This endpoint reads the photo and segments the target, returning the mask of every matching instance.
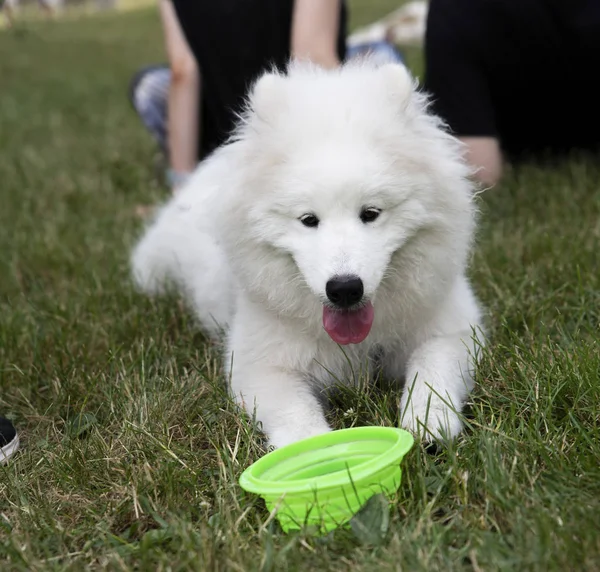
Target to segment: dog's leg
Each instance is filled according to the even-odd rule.
[[[460,413],[466,399],[473,386],[473,361],[471,351],[471,332],[465,332],[464,335],[457,334],[431,338],[416,349],[409,359],[406,369],[406,382],[401,401],[401,424],[406,428],[416,433],[422,433],[425,440],[455,437],[462,429]]]
[[[409,354],[404,371],[405,385],[401,401],[401,422],[404,427],[422,435],[425,440],[455,437],[462,430],[461,411],[468,395],[474,384],[473,375],[478,357],[478,350],[483,344],[480,309],[466,278],[460,277],[432,321],[422,325],[422,336],[416,331],[414,350]]]
[[[307,382],[295,374],[276,368],[259,364],[246,366],[233,364],[231,375],[231,390],[237,402],[251,415],[255,414],[268,438],[269,444],[276,448],[289,444],[307,437],[330,431],[321,407]]]
[[[280,447],[307,437],[329,431],[322,408],[307,379],[308,365],[312,362],[315,350],[313,341],[298,333],[294,325],[284,323],[262,308],[240,295],[237,300],[235,317],[229,334],[226,365],[231,390],[234,397],[250,415],[255,414],[268,438],[270,446]]]

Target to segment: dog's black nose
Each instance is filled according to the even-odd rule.
[[[359,277],[351,275],[345,276],[337,276],[328,281],[326,285],[326,294],[328,298],[332,303],[341,308],[348,308],[358,303],[362,299],[364,292],[363,282]]]

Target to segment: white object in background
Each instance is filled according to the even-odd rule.
[[[379,20],[367,26],[358,29],[348,37],[348,46],[374,42],[385,41],[400,45],[422,45],[424,41],[428,8],[428,2],[423,0],[416,0],[407,3]]]

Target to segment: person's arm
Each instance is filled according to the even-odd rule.
[[[340,63],[337,49],[337,45],[340,21],[340,0],[296,0],[294,4],[291,45],[291,53],[293,58],[301,60],[308,60],[327,68],[337,67]]]
[[[198,121],[200,94],[200,75],[196,61],[188,45],[180,25],[173,5],[170,0],[160,0],[160,11],[165,39],[166,48],[171,70],[171,80],[168,99],[168,139],[171,182],[174,191],[196,167],[198,160]]]
[[[453,134],[465,144],[466,159],[476,170],[474,178],[484,186],[492,186],[501,179],[503,160],[496,127],[495,112],[487,80],[480,59],[479,43],[486,32],[487,19],[479,0],[430,0],[425,39],[425,87],[432,99],[432,110],[446,122]],[[465,11],[469,12],[469,19],[463,18]]]

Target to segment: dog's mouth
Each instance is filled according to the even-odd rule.
[[[337,308],[326,305],[323,308],[323,325],[325,330],[332,339],[332,340],[341,345],[356,344],[360,343],[365,340],[370,332],[373,323],[374,315],[374,309],[370,301],[359,306],[346,309]]]

